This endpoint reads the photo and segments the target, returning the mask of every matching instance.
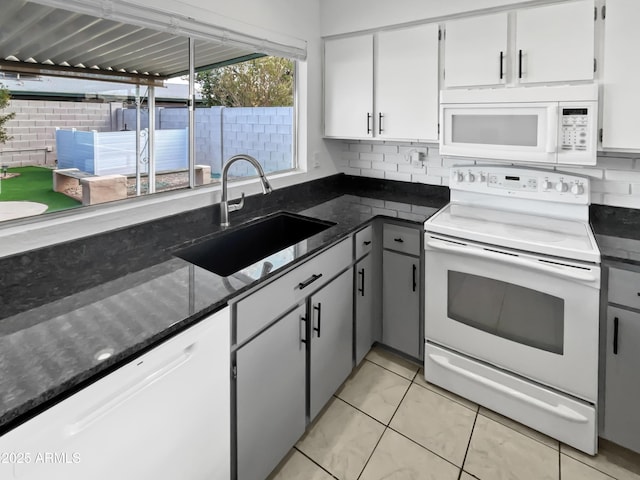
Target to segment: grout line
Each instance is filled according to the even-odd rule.
[[[333,397],[358,411],[359,412],[375,421],[385,427],[387,426],[386,424],[366,412],[363,411],[356,406],[341,398],[334,394],[334,396]]]
[[[325,468],[323,466],[319,464],[296,446],[292,448],[297,451],[301,454],[318,467],[324,471],[332,477],[339,480],[338,477],[335,476]]]
[[[460,472],[457,480],[461,480],[462,474],[468,453],[475,428],[479,413],[479,406],[476,410],[476,413],[467,446],[463,459]]]
[[[357,478],[360,479],[368,464],[375,453],[376,449],[377,449],[380,442],[381,442],[382,438],[389,427],[385,426],[385,428],[382,433],[382,434],[376,443],[376,444],[373,449],[362,468],[362,469]]]
[[[375,365],[403,378],[409,381],[413,381],[419,371],[420,366],[418,366],[416,371],[411,378],[409,378],[390,369],[376,362],[365,357],[364,360]]]
[[[362,469],[362,470],[358,476],[358,480],[366,468],[370,460],[374,454],[382,438],[386,432],[390,428],[389,426],[394,417],[405,398],[411,386],[411,382],[407,387],[401,399],[393,413],[389,419],[388,423],[385,426],[385,428],[382,434],[378,440],[374,448]],[[405,378],[407,377],[402,377]]]
[[[405,399],[411,387],[412,383],[410,383],[408,387],[406,389],[401,399],[390,418],[388,423],[387,424],[389,427],[393,419],[397,413],[401,405]]]
[[[456,468],[461,469],[461,467],[457,465],[450,460],[435,452],[421,444],[399,431],[389,426],[388,429],[392,431],[413,443],[423,449],[427,451],[445,461],[450,464]]]
[[[560,449],[560,458],[564,455],[575,461],[576,461],[587,467],[592,469],[606,476],[611,478],[613,480],[617,480],[617,477],[615,477],[609,473],[604,471],[597,467],[591,464],[585,462],[578,458],[567,453],[563,453],[561,447]],[[626,470],[628,470],[624,467],[621,467]],[[560,444],[562,445],[561,441]]]
[[[560,448],[558,448],[558,480],[562,480],[562,465]]]

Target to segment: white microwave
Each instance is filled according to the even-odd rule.
[[[440,154],[444,156],[465,157],[505,161],[513,163],[533,163],[579,165],[595,165],[597,153],[598,88],[596,84],[568,86],[462,90],[442,90],[440,106]]]

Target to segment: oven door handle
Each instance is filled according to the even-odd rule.
[[[562,418],[566,420],[578,423],[587,423],[588,419],[583,415],[570,408],[565,405],[553,405],[519,391],[483,376],[452,364],[447,358],[441,355],[429,354],[429,358],[441,367],[493,390],[498,391],[517,400],[524,402]]]
[[[593,274],[592,270],[579,271],[557,264],[543,264],[539,262],[526,259],[516,255],[508,254],[504,254],[477,247],[462,246],[452,245],[448,242],[430,237],[425,241],[425,245],[433,249],[472,256],[499,261],[515,266],[519,266],[535,270],[555,276],[588,283],[595,283],[599,282],[599,276]]]

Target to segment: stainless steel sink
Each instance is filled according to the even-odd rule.
[[[175,252],[174,255],[198,266],[225,277],[237,272],[248,266],[285,248],[295,244],[320,232],[336,224],[286,212],[280,212],[244,226],[240,226],[213,238]]]

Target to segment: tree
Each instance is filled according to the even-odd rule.
[[[199,72],[196,77],[196,82],[200,84],[205,106],[254,107],[293,106],[293,60],[277,57],[263,57],[256,59],[222,67],[204,72]]]
[[[15,113],[8,113],[10,114],[0,115],[0,143],[7,143],[5,142],[12,139],[12,137],[8,135],[5,124],[10,120],[15,117]],[[4,109],[9,105],[10,97],[9,91],[5,88],[3,84],[0,84],[0,111]]]

